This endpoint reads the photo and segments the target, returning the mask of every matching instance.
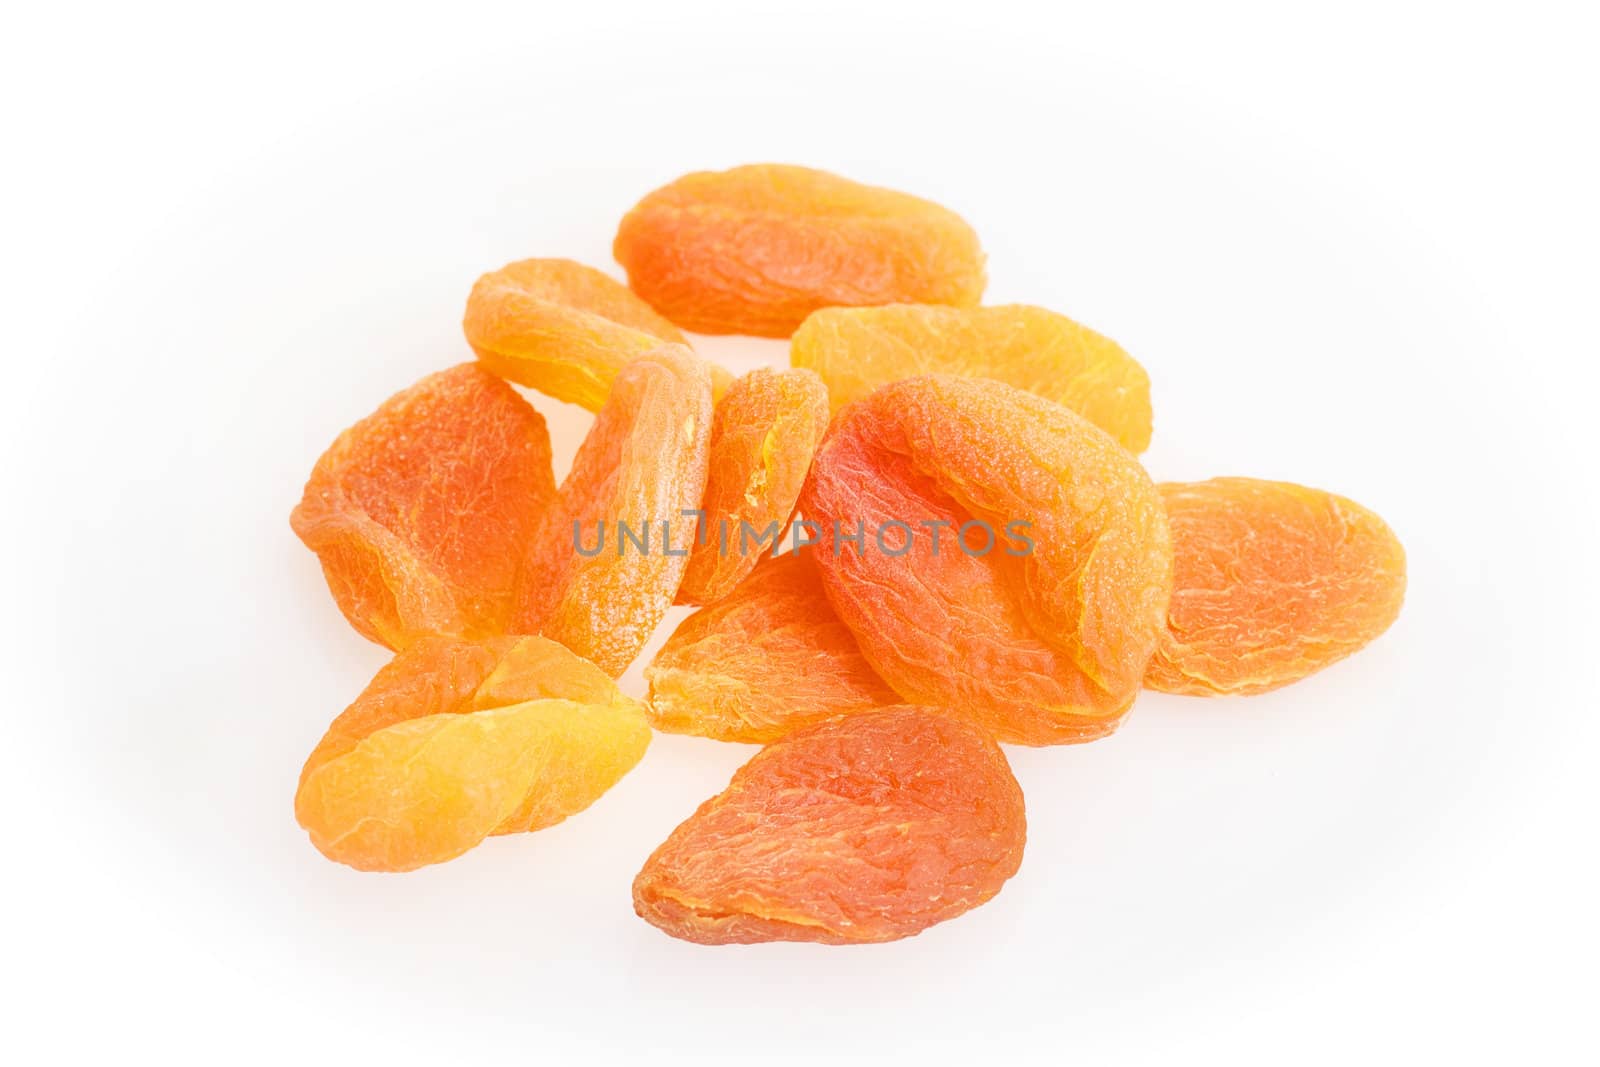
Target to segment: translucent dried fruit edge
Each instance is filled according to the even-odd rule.
[[[888,941],[910,936],[988,901],[1020,867],[1026,832],[1023,795],[999,747],[981,729],[929,709],[902,706],[861,713],[794,733],[764,749],[737,772],[726,790],[705,803],[653,853],[633,883],[637,914],[675,938],[710,944],[787,940],[841,944]]]
[[[767,743],[797,729],[865,709],[900,703],[900,698],[869,666],[852,636],[827,602],[809,550],[765,558],[728,597],[689,616],[668,639],[644,673],[649,687],[647,706],[653,726],[663,731],[701,735],[725,741]]]
[[[593,411],[599,411],[619,370],[631,359],[667,342],[687,343],[680,331],[620,282],[595,269],[567,259],[524,259],[479,277],[469,296],[462,326],[469,343],[486,368],[507,379]],[[714,387],[719,394],[732,378],[724,370],[713,366]]]
[[[1343,497],[1289,483],[1238,477],[1159,485],[1172,533],[1177,571],[1166,627],[1145,679],[1147,687],[1167,692],[1201,695],[1261,693],[1303,678],[1355,652],[1383,633],[1399,615],[1406,585],[1406,555],[1396,536],[1377,514]]]
[[[696,535],[692,513],[700,505],[706,484],[712,401],[708,366],[684,346],[668,344],[636,358],[619,372],[607,401],[582,445],[553,505],[526,546],[513,628],[551,636],[617,677],[632,663],[674,600]]]
[[[626,271],[633,290],[680,327],[703,333],[786,337],[817,308],[909,302],[972,306],[979,302],[985,285],[984,258],[975,232],[956,214],[927,200],[799,166],[757,164],[719,172],[693,172],[647,195],[621,222],[613,252]]]
[[[469,635],[505,632],[521,552],[555,493],[545,420],[504,382],[470,362],[430,376],[385,402],[375,413],[345,431],[318,461],[290,520],[295,533],[318,555],[335,601],[355,628],[369,638],[396,650],[429,632]]]
[[[841,411],[819,451],[800,504],[822,541],[814,555],[828,598],[875,670],[909,701],[957,709],[1008,741],[1039,745],[1090,740],[1111,732],[1136,696],[1165,618],[1172,577],[1172,557],[1165,518],[1155,487],[1133,456],[1098,428],[1061,406],[994,380],[928,376],[891,383]]]
[[[727,596],[758,562],[762,543],[770,548],[791,516],[814,454],[829,421],[828,392],[817,374],[804,370],[774,371],[761,368],[738,379],[715,407],[709,450],[708,473],[700,527],[677,597],[679,603],[710,604]]]
[[[589,806],[638,762],[649,743],[650,731],[640,704],[623,695],[602,671],[554,642],[540,637],[496,637],[477,642],[429,636],[397,655],[333,724],[305,764],[295,801],[296,816],[316,847],[330,859],[366,871],[404,871],[454,858],[493,834],[544,829]]]
[[[1058,313],[1026,305],[961,308],[926,305],[894,305],[877,308],[823,308],[807,318],[791,339],[792,365],[812,369],[824,378],[835,410],[892,381],[924,374],[941,373],[993,378],[1057,402],[1084,416],[1136,454],[1148,447],[1152,429],[1150,382],[1146,371],[1116,343]]]

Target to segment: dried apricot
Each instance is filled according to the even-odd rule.
[[[1134,699],[1162,625],[1171,586],[1172,558],[1164,514],[1155,488],[1136,460],[1104,432],[1062,406],[990,379],[927,376],[891,383],[842,410],[819,449],[800,506],[822,539],[815,556],[827,596],[876,671],[906,699],[959,710],[1007,741],[1039,745],[1088,740],[1110,733]]]
[[[1090,420],[1136,454],[1149,446],[1152,420],[1149,379],[1144,369],[1116,343],[1055,312],[1025,304],[970,308],[903,304],[872,308],[824,308],[810,315],[791,338],[791,363],[817,371],[826,381],[834,411],[889,382],[922,374],[944,373],[993,378],[1060,403]]]
[[[499,376],[595,412],[602,406],[617,373],[627,361],[666,342],[688,344],[679,330],[621,283],[602,272],[568,259],[523,259],[480,277],[470,293],[462,326],[468,341],[482,363]],[[726,371],[712,365],[713,388],[718,395],[732,379]]]
[[[1026,833],[1023,795],[1000,748],[980,728],[929,709],[900,706],[861,713],[796,732],[763,749],[736,773],[725,791],[701,805],[649,858],[632,886],[636,912],[647,921],[676,938],[713,945],[782,940],[844,944],[898,940],[966,912],[993,897],[1020,866]]]
[[[1405,553],[1396,536],[1378,515],[1343,497],[1290,483],[1233,477],[1194,483],[1164,483],[1158,487],[1167,512],[1175,558],[1174,589],[1160,643],[1144,679],[1147,687],[1165,692],[1201,695],[1261,693],[1303,678],[1357,651],[1383,633],[1399,615],[1406,584]]]
[[[663,731],[701,735],[725,741],[766,743],[804,726],[868,708],[900,703],[900,697],[868,666],[853,637],[827,602],[809,549],[762,559],[731,595],[689,616],[671,635],[644,673],[649,687],[647,707],[653,726]]]
[[[807,315],[821,307],[911,302],[976,306],[985,286],[984,257],[975,233],[958,215],[932,202],[804,167],[765,164],[689,174],[649,194],[622,219],[613,253],[626,270],[631,288],[678,326],[703,333],[787,337]]]
[[[810,371],[759,369],[738,379],[715,407],[709,449],[708,473],[699,531],[677,597],[678,603],[709,604],[724,598],[750,571],[760,557],[760,545],[774,543],[791,516],[815,451],[829,420],[828,393],[820,378]]]
[[[712,402],[708,366],[683,345],[665,344],[631,361],[620,371],[553,504],[527,544],[514,619],[516,631],[544,633],[589,659],[614,676],[627,669],[674,600],[696,534],[692,513],[702,500],[706,483]]]
[[[319,556],[330,589],[344,614],[362,635],[396,650],[425,633],[476,634],[504,632],[511,608],[519,553],[555,494],[549,439],[543,419],[504,382],[469,362],[430,376],[385,402],[376,412],[343,432],[317,463],[290,521],[298,537]]]
[[[477,642],[426,636],[395,657],[332,725],[303,768],[295,801],[296,817],[318,849],[331,859],[365,871],[404,871],[454,858],[492,834],[535,830],[557,823],[589,806],[638,762],[649,742],[650,731],[639,704],[622,694],[601,670],[553,642],[539,637],[496,637]]]

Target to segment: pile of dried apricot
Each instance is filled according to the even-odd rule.
[[[1246,477],[1157,484],[1137,459],[1152,437],[1150,377],[1117,343],[1049,309],[1020,305],[981,306],[986,266],[974,229],[934,202],[801,167],[762,165],[685,176],[651,193],[623,217],[613,246],[629,284],[567,259],[525,259],[483,275],[471,289],[462,326],[476,360],[427,376],[342,432],[316,463],[290,524],[319,560],[334,601],[358,632],[397,653],[313,748],[300,777],[294,814],[322,854],[361,871],[404,871],[454,858],[492,835],[539,830],[585,810],[640,761],[655,729],[765,746],[646,860],[632,887],[636,913],[671,936],[702,943],[790,940],[859,944],[907,937],[989,900],[1020,867],[1025,837],[1024,797],[999,744],[1083,743],[1112,733],[1144,689],[1196,695],[1256,694],[1295,682],[1363,648],[1397,618],[1406,586],[1404,549],[1378,515],[1334,493]],[[790,366],[735,377],[699,356],[682,330],[790,338]],[[594,412],[593,426],[558,486],[544,419],[512,383]],[[695,606],[648,664],[643,701],[617,687],[674,603]]]

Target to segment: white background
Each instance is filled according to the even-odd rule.
[[[1597,208],[1595,29],[1578,4],[1115,5],[1115,16],[1054,5],[521,4],[419,17],[395,7],[33,5],[0,31],[3,150],[6,758],[4,770],[7,1024],[0,1057],[13,1062],[143,1054],[183,1062],[529,1062],[941,1058],[1126,1063],[1483,1059],[1595,1062],[1596,512]],[[662,735],[634,774],[589,811],[548,832],[494,840],[456,862],[406,876],[364,876],[323,861],[292,821],[291,794],[302,758],[385,657],[344,624],[286,518],[312,462],[337,431],[422,374],[469,357],[457,324],[472,278],[515,257],[567,255],[608,268],[615,221],[645,191],[686,171],[763,160],[802,162],[939,199],[975,224],[991,258],[990,300],[1047,304],[1121,340],[1155,381],[1157,478],[1244,474],[1300,481],[1351,495],[1389,519],[1410,551],[1410,597],[1398,625],[1369,651],[1294,688],[1244,701],[1146,697],[1114,739],[1068,750],[1011,750],[1031,820],[1024,868],[993,903],[910,941],[855,950],[786,945],[713,950],[672,941],[631,915],[628,884],[644,856],[751,751]],[[719,339],[705,349],[739,368],[785,359],[782,343]],[[564,465],[588,418],[540,397]]]

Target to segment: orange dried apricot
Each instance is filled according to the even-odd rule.
[[[538,632],[561,642],[616,677],[633,661],[674,600],[696,533],[692,513],[701,502],[706,484],[712,401],[708,366],[683,345],[665,344],[631,361],[620,371],[554,502],[527,545],[513,620],[518,632]]]
[[[799,166],[763,164],[689,174],[647,195],[621,222],[613,253],[626,270],[631,288],[676,325],[702,333],[787,337],[813,310],[834,305],[872,305],[903,302],[976,306],[985,286],[984,259],[976,234],[958,215],[930,201]]]
[[[1168,515],[1175,558],[1174,589],[1160,643],[1144,679],[1147,687],[1165,692],[1201,695],[1261,693],[1299,680],[1357,651],[1382,634],[1398,616],[1406,588],[1406,553],[1390,528],[1373,512],[1343,497],[1290,483],[1233,477],[1193,483],[1164,483],[1158,487]]]
[[[689,616],[671,635],[644,673],[649,687],[647,711],[655,728],[669,732],[695,734],[726,741],[767,743],[801,727],[864,709],[900,703],[900,697],[868,666],[853,637],[827,601],[808,549],[762,559],[730,596]]]
[[[651,740],[641,705],[622,694],[602,671],[554,642],[538,637],[496,637],[478,641],[426,636],[396,656],[333,724],[305,763],[295,801],[296,818],[327,858],[365,871],[404,871],[454,858],[493,834],[535,830],[555,824],[589,806],[637,763]]]
[[[396,650],[428,632],[468,635],[503,632],[510,613],[519,553],[555,494],[549,439],[543,418],[504,382],[470,362],[430,376],[385,402],[376,412],[343,432],[318,461],[290,521],[295,532],[319,557],[331,592],[346,617],[362,635]]]
[[[1135,454],[1148,447],[1152,426],[1149,378],[1142,366],[1113,341],[1057,313],[1039,307],[1016,305],[967,308],[904,304],[870,308],[824,308],[807,317],[791,340],[791,364],[815,370],[826,381],[834,411],[889,382],[922,374],[945,373],[997,379],[1064,405],[1104,430]]]
[[[620,282],[595,269],[565,258],[523,259],[480,277],[470,293],[462,325],[468,341],[484,366],[504,378],[596,412],[600,409],[619,370],[632,358],[656,348],[662,341],[688,344],[680,331]],[[718,395],[731,379],[726,371],[712,365],[713,385]]]
[[[1151,481],[1131,454],[1081,416],[1042,398],[990,379],[926,376],[889,384],[842,410],[818,452],[800,505],[822,539],[814,556],[830,601],[876,671],[907,700],[955,709],[1007,741],[1033,745],[1085,741],[1111,733],[1135,697],[1163,623],[1172,579],[1172,555],[1161,501]]]
[[[760,558],[759,542],[774,543],[792,514],[814,452],[829,422],[828,393],[820,378],[810,371],[758,369],[736,380],[714,409],[709,451],[708,473],[700,527],[677,597],[678,603],[707,604],[723,599],[750,571]]]
[[[910,936],[990,900],[1020,867],[1026,832],[1023,795],[999,746],[974,725],[929,709],[900,706],[861,713],[796,732],[763,749],[736,773],[725,791],[701,805],[649,858],[632,886],[636,913],[676,938],[709,944],[786,940],[842,944],[889,941]]]

